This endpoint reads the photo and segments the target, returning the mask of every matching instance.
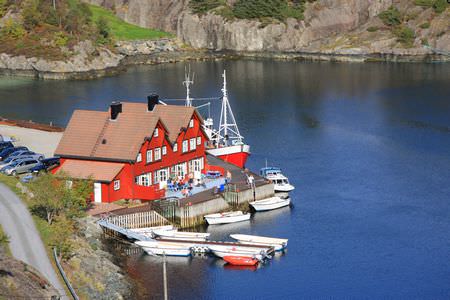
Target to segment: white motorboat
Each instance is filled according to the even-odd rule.
[[[205,241],[209,238],[210,234],[211,233],[190,232],[182,232],[175,230],[154,230],[153,233],[157,236],[163,239],[172,240],[179,240],[200,241]]]
[[[163,242],[154,240],[156,241],[140,241],[134,242],[138,245],[146,252],[150,255],[156,255],[177,256],[191,256],[191,246],[167,242]]]
[[[251,215],[249,213],[245,214],[241,211],[234,211],[230,212],[218,213],[214,214],[206,215],[204,217],[209,225],[222,224],[234,223],[237,222],[249,220]]]
[[[274,184],[274,188],[275,192],[289,192],[295,189],[295,187],[289,183],[289,182],[288,178],[281,173],[281,169],[280,168],[272,167],[265,167],[260,170],[260,175]]]
[[[257,259],[261,261],[265,258],[270,256],[268,253],[268,247],[267,249],[256,247],[255,248],[251,247],[238,246],[228,245],[208,245],[209,250],[215,255],[221,258],[228,256],[248,257]]]
[[[280,251],[287,247],[288,241],[288,239],[284,239],[268,237],[251,235],[239,234],[231,234],[230,237],[236,240],[240,243],[247,244],[251,244],[263,246],[267,246],[274,247],[275,251]]]
[[[129,229],[129,230],[142,235],[149,238],[154,238],[155,234],[154,233],[155,230],[174,231],[178,230],[172,225],[165,225],[163,226],[148,227],[142,228],[135,228]]]
[[[276,197],[266,198],[268,199],[259,200],[252,202],[248,203],[257,211],[265,211],[277,209],[282,207],[289,206],[291,201],[289,197],[283,198],[275,196]]]

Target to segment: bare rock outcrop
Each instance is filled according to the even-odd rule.
[[[176,34],[184,42],[192,47],[216,50],[229,50],[241,52],[305,52],[342,54],[347,53],[361,54],[430,55],[434,51],[423,47],[423,43],[450,52],[449,36],[450,32],[450,9],[440,14],[433,13],[433,9],[416,6],[413,1],[405,0],[318,0],[307,5],[303,20],[289,19],[284,22],[274,22],[270,24],[263,24],[256,20],[228,20],[221,16],[211,13],[200,15],[193,14],[188,7],[188,0],[177,1],[173,0],[86,0],[89,2],[104,6],[114,10],[118,16],[131,23],[147,27],[157,28]],[[397,6],[408,19],[407,25],[415,31],[416,37],[413,49],[406,48],[399,44],[393,33],[385,27],[377,16],[392,5]],[[376,32],[367,32],[370,25],[381,28]],[[432,25],[427,29],[419,26],[427,21]],[[230,0],[226,3],[234,2]]]

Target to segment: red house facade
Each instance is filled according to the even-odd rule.
[[[209,140],[202,128],[203,120],[196,110],[191,107],[158,104],[158,95],[149,96],[148,103],[114,102],[107,112],[80,110],[75,111],[54,154],[61,157],[61,165],[52,172],[76,179],[90,179],[94,181],[93,201],[98,202],[112,202],[123,199],[137,199],[145,201],[159,199],[165,197],[165,186],[169,178],[186,178],[188,174],[197,174],[204,173],[207,168],[205,149]]]

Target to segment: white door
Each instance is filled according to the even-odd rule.
[[[102,190],[101,183],[94,183],[94,199],[95,203],[101,203],[102,201]]]

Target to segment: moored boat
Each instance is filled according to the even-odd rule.
[[[257,245],[274,247],[275,251],[280,251],[287,247],[288,241],[288,239],[284,239],[268,237],[252,235],[238,234],[231,234],[230,237],[236,240],[240,243]]]
[[[253,248],[253,247],[238,246],[230,245],[208,245],[209,250],[215,255],[223,259],[226,256],[234,256],[252,258],[256,259],[261,261],[270,256],[268,253],[268,248],[266,249],[257,247]]]
[[[257,264],[258,264],[259,261],[256,259],[248,257],[234,256],[225,256],[224,255],[223,260],[232,265],[241,266],[253,266]]]
[[[167,242],[161,242],[156,240],[154,241],[140,241],[134,242],[138,245],[143,248],[144,251],[150,255],[156,255],[177,256],[191,256],[191,247],[189,246]]]
[[[211,233],[190,232],[182,232],[174,230],[156,230],[152,232],[157,236],[167,240],[179,240],[200,241],[205,241],[209,238],[210,234]]]
[[[280,168],[274,167],[265,167],[260,170],[260,175],[274,184],[274,188],[275,192],[289,192],[294,190],[295,188],[293,185],[289,183],[289,179],[284,175],[282,173]]]
[[[245,214],[241,211],[231,211],[233,212],[228,212],[220,213],[205,215],[204,217],[206,221],[209,225],[222,224],[234,223],[237,222],[249,220],[251,215],[249,213]]]
[[[267,199],[259,200],[252,202],[248,204],[253,207],[256,211],[266,211],[276,209],[290,205],[290,201],[291,202],[289,197],[283,198],[275,196]]]

